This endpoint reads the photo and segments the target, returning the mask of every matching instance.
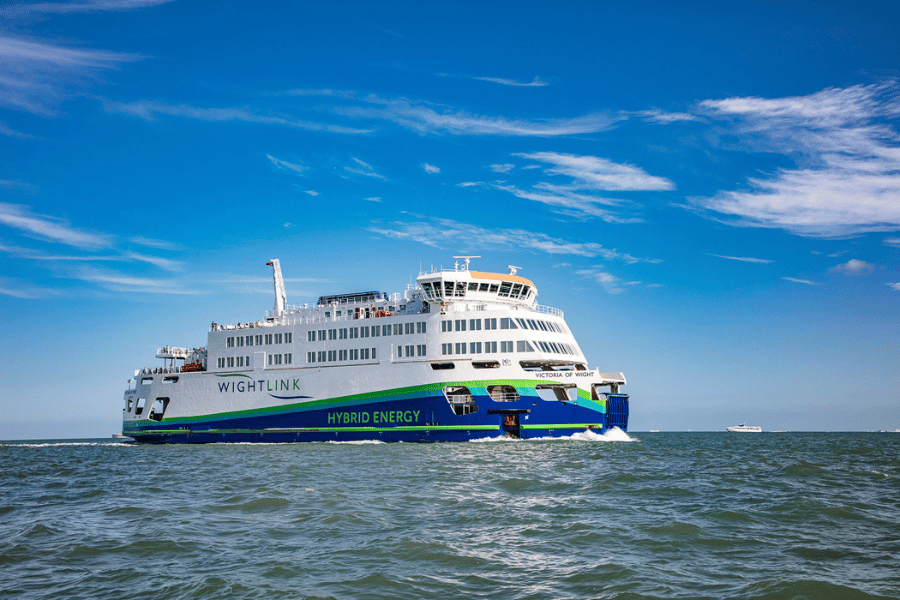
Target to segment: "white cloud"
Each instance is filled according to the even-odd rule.
[[[749,178],[750,190],[722,191],[712,197],[692,200],[695,207],[723,215],[728,223],[742,226],[780,228],[801,236],[828,238],[846,237],[871,232],[900,231],[900,175],[896,166],[900,160],[900,138],[886,120],[900,115],[896,84],[892,83],[825,90],[808,96],[771,99],[749,97],[702,102],[700,106],[710,117],[731,121],[742,148],[752,151],[781,153],[795,160],[797,168],[780,169],[770,176]]]
[[[533,191],[523,190],[511,185],[504,185],[494,184],[495,188],[509,192],[518,197],[539,202],[554,207],[557,213],[576,218],[595,217],[611,223],[630,223],[641,222],[641,219],[633,217],[621,217],[609,210],[599,207],[603,205],[612,206],[620,205],[623,201],[590,195],[577,193],[568,189],[538,183]]]
[[[45,240],[64,244],[84,249],[94,249],[112,246],[112,236],[82,231],[70,227],[60,219],[32,213],[29,209],[23,206],[4,203],[0,203],[0,223],[19,230],[30,236]]]
[[[140,245],[150,247],[167,250],[176,250],[180,249],[180,246],[171,242],[143,237],[144,236],[136,236],[129,239],[130,242]]]
[[[37,286],[31,283],[0,276],[0,295],[23,299],[41,299],[60,295],[59,291],[48,288]]]
[[[421,166],[427,173],[432,174],[436,174],[441,172],[440,168],[434,166],[427,163],[423,163]]]
[[[648,122],[660,124],[668,124],[673,122],[686,121],[699,121],[702,117],[688,113],[672,113],[656,109],[632,112],[623,114],[634,116],[641,118]]]
[[[809,280],[790,277],[782,277],[781,279],[786,281],[803,284],[815,286],[822,285],[821,283],[817,283]]]
[[[382,198],[377,196],[372,196],[374,197],[369,197],[363,198],[364,200],[372,202],[376,202],[378,203],[382,202]]]
[[[474,77],[475,80],[490,82],[508,86],[523,87],[544,87],[549,85],[549,83],[541,80],[537,75],[533,81],[525,83],[503,78],[485,77]]]
[[[508,164],[494,164],[490,165],[491,170],[497,173],[507,173],[514,169],[516,165],[506,163]]]
[[[843,273],[847,275],[861,275],[872,272],[874,269],[874,265],[856,259],[852,259],[847,262],[831,268],[831,271],[836,272]]]
[[[114,292],[164,294],[196,294],[200,292],[184,289],[180,281],[130,276],[114,272],[96,269],[89,267],[84,267],[70,274],[70,278],[76,279],[96,284],[105,289]]]
[[[182,268],[182,263],[178,261],[157,257],[144,255],[132,252],[127,252],[122,255],[126,259],[149,263],[168,271],[180,271]]]
[[[900,282],[894,282],[890,283],[886,283],[886,285],[890,287],[892,290],[896,291],[900,291]]]
[[[585,243],[552,237],[544,233],[515,229],[483,228],[479,226],[447,219],[436,219],[414,222],[409,221],[397,222],[383,226],[374,224],[369,227],[369,231],[395,239],[410,240],[438,248],[447,247],[461,251],[466,250],[502,248],[507,249],[527,249],[552,255],[571,255],[589,257],[597,257],[624,262],[628,264],[641,263],[660,263],[659,259],[638,258],[591,242]]]
[[[883,244],[887,246],[900,247],[900,238],[897,238],[894,237],[890,238],[886,238],[883,240]]]
[[[269,160],[277,169],[291,171],[298,174],[302,174],[310,168],[301,164],[293,163],[273,157],[272,155],[267,154],[266,156]]]
[[[763,259],[747,257],[740,257],[720,255],[710,254],[710,256],[731,260],[750,263],[765,264],[770,264],[774,262],[774,261],[767,259]]]
[[[303,192],[311,196],[315,197],[320,195],[320,193],[316,191],[312,190],[306,190]]]

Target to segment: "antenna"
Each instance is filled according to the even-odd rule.
[[[463,258],[464,262],[464,266],[463,270],[468,271],[470,260],[474,258],[482,258],[479,256],[454,256],[453,258],[457,260],[454,264],[455,270],[459,270],[458,267],[458,260]]]
[[[522,267],[513,266],[511,265],[506,265],[509,270],[509,274],[512,275],[516,275],[517,270],[522,269]]]

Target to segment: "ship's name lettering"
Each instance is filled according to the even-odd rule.
[[[394,410],[396,411],[346,412],[330,412],[327,417],[327,421],[329,425],[338,424],[364,424],[399,423],[414,423],[419,421],[421,411],[417,410]]]
[[[587,371],[549,371],[545,372],[537,372],[533,373],[536,378],[561,378],[582,377],[591,377],[595,375],[593,372]]]
[[[270,380],[251,380],[241,379],[237,381],[218,382],[219,392],[222,393],[226,392],[235,393],[262,391],[268,392],[281,391],[290,391],[301,390],[299,383],[299,379],[291,379],[268,381]]]

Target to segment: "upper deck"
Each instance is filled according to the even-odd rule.
[[[515,305],[534,309],[538,290],[531,281],[515,274],[520,267],[508,265],[509,274],[470,271],[468,267],[471,258],[479,258],[474,256],[454,257],[465,261],[461,267],[457,260],[452,270],[446,269],[420,274],[416,281],[422,289],[426,301],[439,303],[443,306],[453,303],[468,302]]]

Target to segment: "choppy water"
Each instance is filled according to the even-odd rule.
[[[900,597],[900,434],[817,434],[635,433],[630,441],[581,440],[489,442],[427,445],[341,444],[141,446],[104,441],[0,444],[0,597],[9,599],[78,598],[203,599],[262,598],[894,598]]]

